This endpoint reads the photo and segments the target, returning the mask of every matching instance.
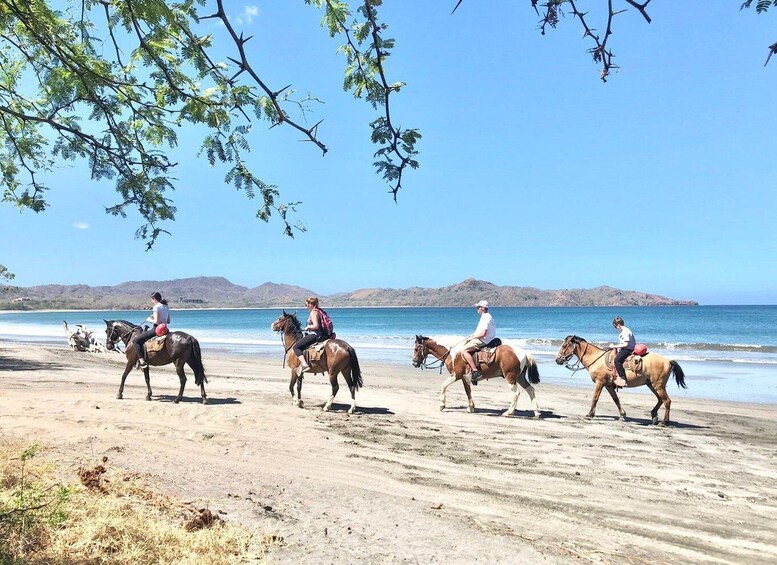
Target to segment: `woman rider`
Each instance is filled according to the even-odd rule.
[[[293,345],[294,354],[298,357],[300,365],[297,369],[297,374],[300,375],[310,368],[305,359],[303,353],[304,349],[317,342],[326,339],[327,335],[321,325],[321,318],[319,312],[319,299],[312,296],[306,299],[306,306],[310,312],[304,331],[308,333],[306,334]]]
[[[161,324],[170,324],[170,312],[167,300],[163,299],[159,292],[156,292],[151,295],[152,305],[152,314],[145,320],[152,323],[153,327],[137,336],[133,341],[134,347],[139,360],[141,369],[146,369],[148,366],[145,356],[144,342],[156,335],[156,327]]]

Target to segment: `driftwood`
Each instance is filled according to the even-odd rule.
[[[75,331],[71,331],[66,321],[63,320],[64,330],[68,338],[68,343],[71,348],[76,351],[99,353],[106,352],[106,347],[93,337],[93,331],[88,330],[86,326],[79,324],[75,326]]]

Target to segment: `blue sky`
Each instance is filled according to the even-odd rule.
[[[739,12],[739,1],[651,3],[649,26],[633,11],[618,17],[611,44],[621,70],[602,84],[576,22],[570,19],[543,37],[529,2],[466,0],[452,17],[453,2],[387,1],[381,12],[397,45],[387,65],[389,79],[408,83],[392,104],[393,120],[421,130],[420,168],[407,174],[396,205],[374,169],[368,124],[376,115],[367,104],[342,91],[343,60],[319,23],[320,13],[301,2],[254,2],[234,8],[247,35],[254,34],[249,52],[261,76],[275,89],[290,83],[303,95],[308,91],[324,101],[309,118],[311,124],[324,117],[319,135],[331,151],[324,157],[290,129],[257,124],[252,136],[252,164],[266,182],[278,185],[284,201],[302,200],[297,217],[309,230],[292,240],[282,235],[279,222],[264,223],[254,217],[257,204],[223,183],[224,169],[212,168],[196,155],[199,135],[186,136],[177,152],[177,219],[151,253],[133,236],[140,217],[114,218],[103,211],[117,200],[111,183],[90,181],[84,164],[65,164],[48,178],[50,209],[38,215],[0,204],[0,262],[17,275],[14,284],[116,284],[129,280],[222,276],[238,284],[254,287],[267,281],[299,285],[324,294],[370,287],[447,286],[472,276],[501,285],[531,286],[547,289],[610,286],[714,304],[777,304],[776,226],[777,168],[772,152],[777,116],[773,109],[777,60],[764,67],[768,46],[777,39],[774,13]]]

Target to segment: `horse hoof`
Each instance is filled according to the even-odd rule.
[[[348,410],[348,414],[354,414],[356,410],[354,409],[356,408],[351,408]]]
[[[585,417],[585,419],[592,420],[594,416],[591,414],[587,414]]]
[[[180,399],[175,399],[173,402],[176,404],[178,404],[180,401]]]
[[[117,394],[116,398],[121,400],[122,398],[123,400],[123,395],[121,394]]]
[[[203,397],[202,402],[202,404],[207,405],[208,403],[208,399]]]
[[[658,425],[659,422],[657,417],[654,417],[652,420],[652,424],[654,425]]]
[[[509,411],[504,411],[501,416],[504,417],[512,417],[513,414],[508,412]]]
[[[441,412],[445,410],[446,406],[445,405],[441,405],[440,404],[439,409]]]
[[[148,394],[145,398],[145,400],[150,401],[152,400],[152,397],[149,395]]]
[[[658,423],[659,426],[662,427],[668,426],[668,422],[663,421]]]
[[[535,413],[533,417],[534,420],[540,420],[541,418],[541,413]]]

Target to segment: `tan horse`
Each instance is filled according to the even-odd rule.
[[[356,411],[355,393],[363,384],[359,363],[354,349],[345,341],[337,339],[329,339],[324,346],[320,359],[316,360],[311,360],[309,372],[314,373],[328,373],[332,391],[331,397],[323,406],[324,411],[330,410],[339,389],[338,375],[342,373],[351,393],[352,404],[347,413],[351,414]],[[296,370],[299,365],[299,361],[292,349],[294,343],[303,337],[301,325],[295,314],[283,311],[282,315],[270,326],[273,331],[282,332],[287,364],[291,369],[291,380],[289,388],[295,406],[302,408],[304,403],[301,398],[302,376],[298,376]]]
[[[566,337],[556,357],[556,363],[560,365],[568,363],[572,356],[576,357],[589,374],[595,385],[591,406],[586,418],[594,418],[595,410],[602,388],[606,388],[618,408],[621,420],[625,420],[626,414],[620,403],[613,380],[614,376],[606,364],[605,357],[608,350],[599,348],[580,337],[571,335]],[[630,388],[646,385],[659,400],[651,412],[653,425],[658,424],[658,409],[663,403],[665,410],[664,420],[661,425],[669,425],[671,400],[666,391],[666,385],[671,374],[674,373],[677,385],[686,389],[684,372],[678,363],[651,352],[642,358],[642,368],[637,375],[631,368],[626,370],[626,386]]]
[[[540,376],[534,359],[528,352],[505,345],[499,345],[496,350],[495,363],[484,366],[483,375],[477,382],[496,377],[504,377],[513,394],[511,403],[502,416],[513,416],[520,394],[519,385],[528,392],[536,419],[540,419],[541,413],[536,400],[534,390],[530,383],[540,383]],[[472,398],[469,368],[465,360],[460,353],[456,353],[453,360],[448,349],[431,338],[417,335],[413,355],[413,365],[418,368],[426,365],[426,359],[430,354],[444,364],[451,375],[442,383],[440,394],[440,411],[446,408],[446,389],[457,380],[462,380],[468,400],[468,412],[474,412],[475,406]],[[525,379],[528,373],[529,380]]]

